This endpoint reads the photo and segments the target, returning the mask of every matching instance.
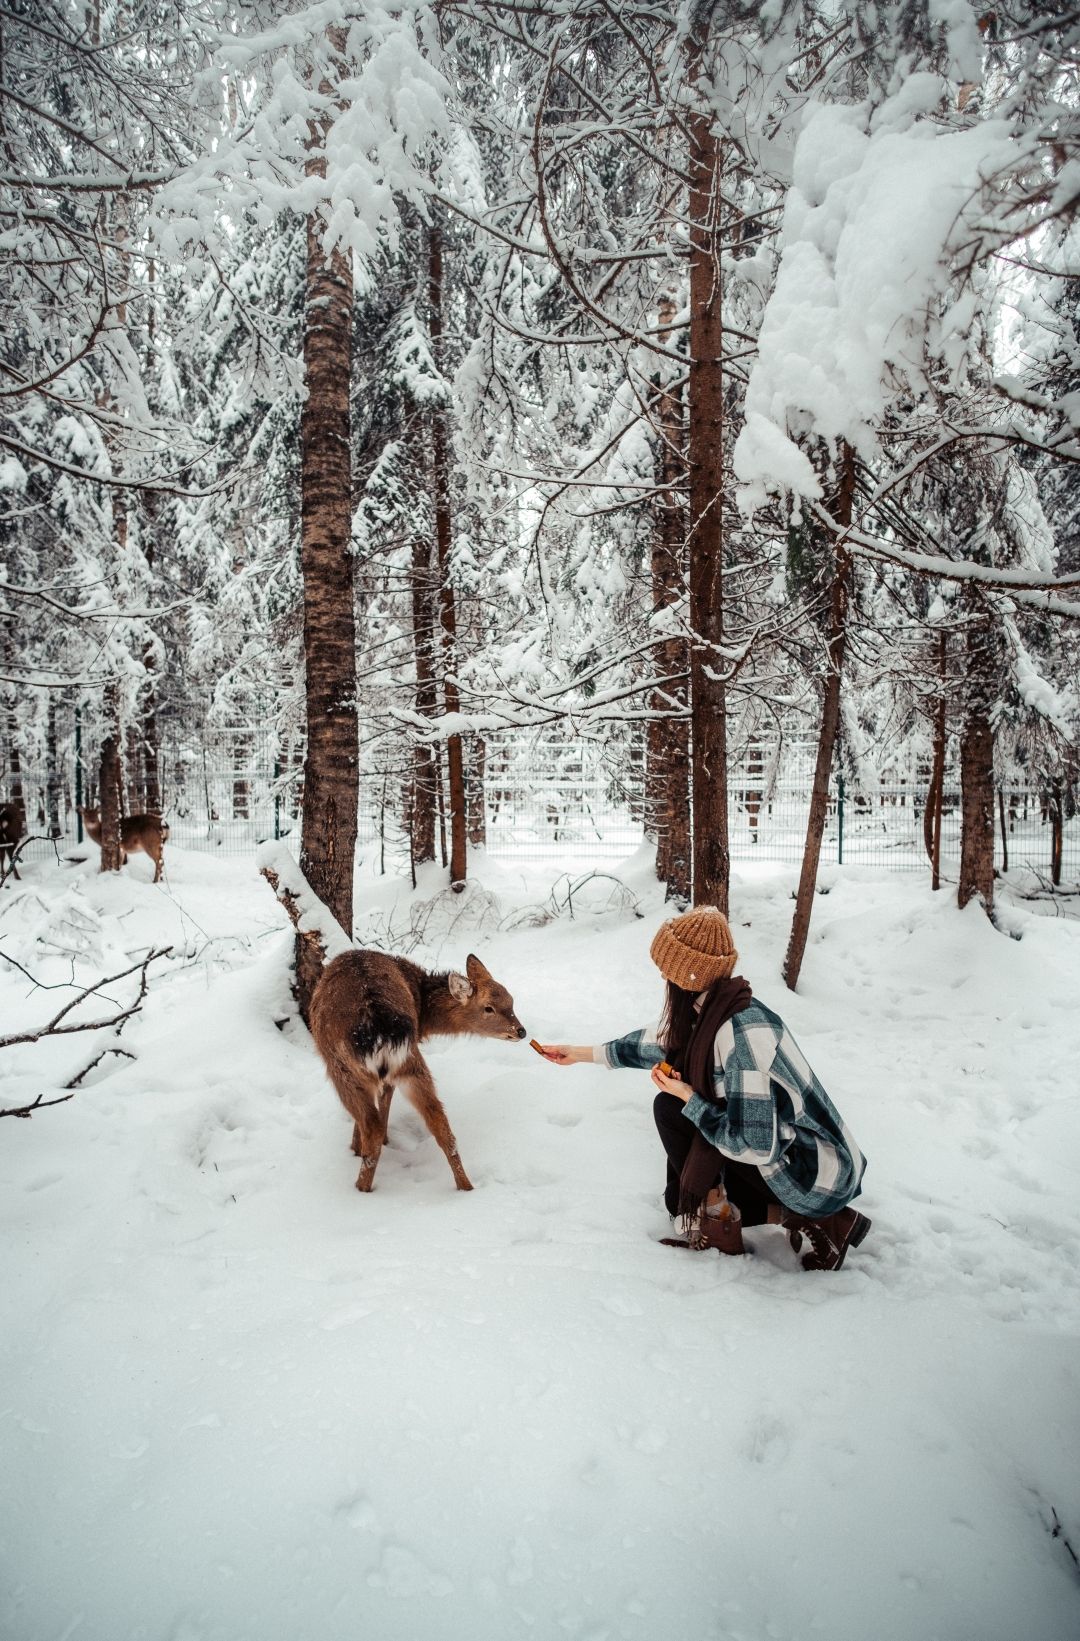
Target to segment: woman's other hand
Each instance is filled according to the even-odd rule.
[[[693,1091],[675,1072],[668,1074],[662,1071],[658,1065],[651,1071],[651,1078],[655,1086],[665,1092],[673,1095],[684,1103],[690,1098]]]
[[[553,1063],[561,1065],[569,1065],[577,1063],[592,1062],[593,1058],[592,1046],[554,1045],[536,1044],[538,1051],[547,1059]]]

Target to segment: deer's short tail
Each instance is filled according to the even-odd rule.
[[[358,1060],[372,1073],[382,1080],[391,1079],[408,1057],[414,1043],[415,1028],[413,1022],[405,1016],[388,1009],[378,1009],[355,1025],[350,1033],[349,1045]]]

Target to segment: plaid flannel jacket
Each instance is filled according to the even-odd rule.
[[[722,1155],[757,1167],[775,1195],[786,1207],[808,1218],[822,1218],[845,1207],[858,1194],[866,1164],[856,1142],[779,1016],[756,999],[720,1028],[715,1041],[713,1100],[694,1093],[685,1104],[685,1115]],[[665,1057],[652,1029],[644,1028],[604,1044],[594,1056],[611,1067],[650,1069]]]

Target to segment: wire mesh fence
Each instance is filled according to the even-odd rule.
[[[471,839],[495,859],[560,865],[617,862],[642,845],[645,833],[645,764],[641,739],[610,743],[504,733],[467,752]],[[298,849],[302,800],[303,748],[250,725],[166,736],[160,751],[160,778],[171,846],[226,855],[245,855],[266,838],[279,838]],[[854,786],[838,775],[832,783],[822,847],[822,863],[867,865],[922,872],[929,866],[923,832],[928,771],[893,767]],[[811,786],[810,745],[789,744],[783,758],[753,746],[729,771],[729,835],[732,861],[800,863],[806,838]],[[380,871],[400,871],[410,858],[406,824],[412,775],[411,747],[382,748],[360,779],[359,841]],[[1003,868],[1025,867],[1049,879],[1054,842],[1053,818],[1046,794],[1020,781],[1002,784],[997,817],[996,863]],[[58,771],[59,829],[66,845],[80,837],[76,803],[95,799],[93,769],[80,766],[72,753]],[[942,806],[942,868],[954,877],[960,862],[960,794],[958,781],[947,779]],[[29,832],[47,834],[49,808],[47,771],[25,767],[21,772]],[[1061,877],[1070,884],[1080,880],[1080,816],[1066,818],[1061,834]],[[28,846],[26,859],[49,853],[43,840]],[[10,770],[0,770],[0,797],[10,791]]]

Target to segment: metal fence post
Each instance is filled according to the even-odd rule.
[[[279,840],[281,835],[280,828],[280,792],[278,784],[281,773],[280,759],[275,756],[274,767],[274,837],[275,841]]]
[[[838,864],[843,865],[844,815],[844,783],[842,771],[839,771],[837,779],[837,803],[838,825]]]

